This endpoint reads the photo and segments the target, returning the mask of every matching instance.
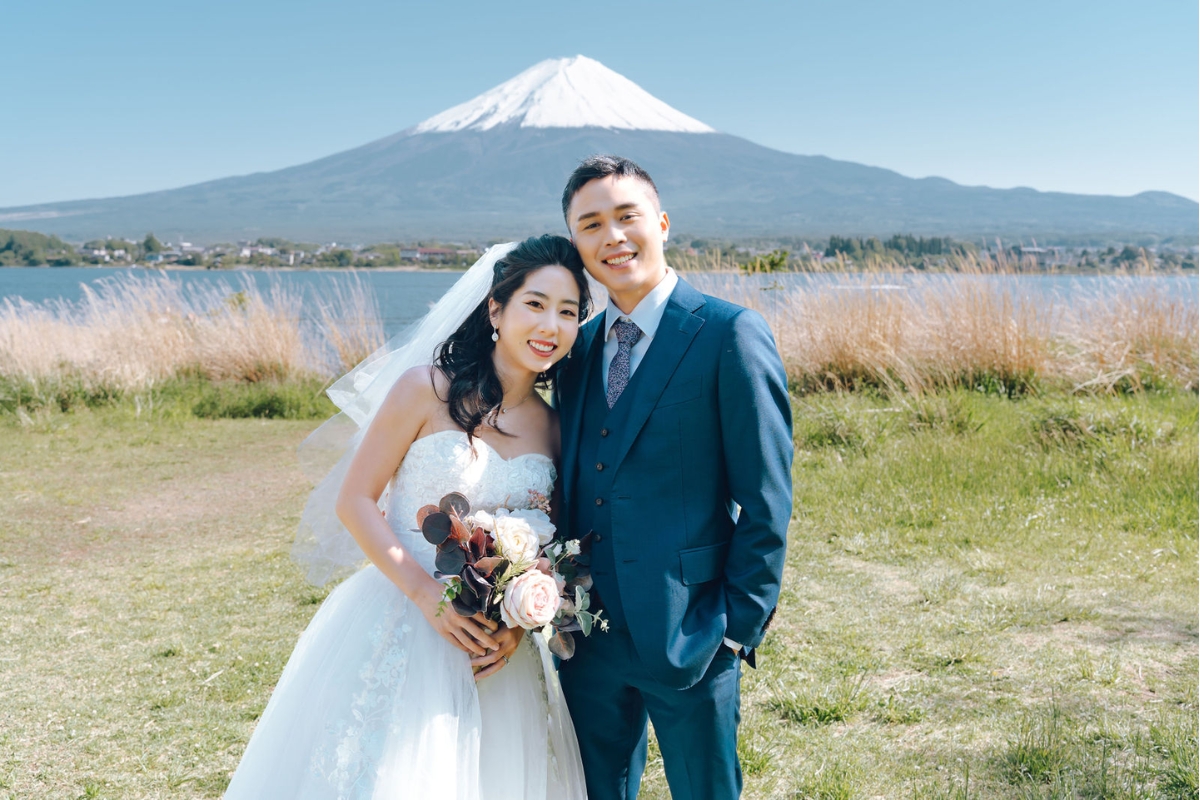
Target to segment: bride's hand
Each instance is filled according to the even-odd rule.
[[[521,627],[511,628],[502,624],[493,637],[500,644],[497,649],[485,655],[471,658],[471,667],[476,671],[475,680],[477,681],[494,674],[507,665],[508,661],[516,651],[526,633]]]
[[[455,646],[473,656],[483,656],[490,650],[494,650],[500,647],[500,643],[491,635],[496,631],[497,623],[486,619],[481,613],[470,617],[464,617],[453,610],[448,603],[442,604],[442,584],[432,581],[432,585],[416,603],[431,626],[444,638]]]

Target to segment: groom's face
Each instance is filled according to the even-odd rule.
[[[584,185],[571,200],[567,215],[574,243],[589,273],[607,288],[612,297],[623,311],[629,312],[666,274],[666,265],[663,250],[669,229],[668,216],[659,209],[657,197],[648,185],[635,177],[610,177],[594,179]]]

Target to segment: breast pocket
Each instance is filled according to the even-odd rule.
[[[701,379],[697,377],[691,379],[670,384],[663,392],[655,406],[656,410],[685,403],[699,398],[701,394]]]

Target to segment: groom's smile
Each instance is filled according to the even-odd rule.
[[[629,261],[636,255],[632,253],[627,253],[619,256],[610,257],[603,260],[609,267],[617,267],[625,265]]]

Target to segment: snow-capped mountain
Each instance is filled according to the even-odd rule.
[[[713,133],[713,129],[656,98],[631,81],[594,60],[580,55],[573,58],[553,59],[541,62],[513,78],[467,102],[449,109],[417,125],[412,133],[447,133],[468,130],[486,131],[501,125],[514,123],[523,128],[592,128],[669,131],[688,133]]]
[[[276,235],[299,240],[377,241],[427,239],[490,241],[564,229],[558,201],[566,178],[582,158],[602,151],[634,158],[653,175],[677,233],[701,237],[909,233],[959,236],[1045,237],[1061,234],[1127,237],[1134,235],[1195,235],[1199,207],[1191,200],[1159,191],[1121,198],[964,186],[939,178],[911,179],[885,169],[825,158],[782,153],[715,130],[665,103],[595,60],[579,56],[541,62],[493,89],[392,136],[312,162],[272,172],[230,178],[144,195],[0,209],[0,228],[29,228],[81,241],[106,235],[139,237],[152,230],[206,243]]]

